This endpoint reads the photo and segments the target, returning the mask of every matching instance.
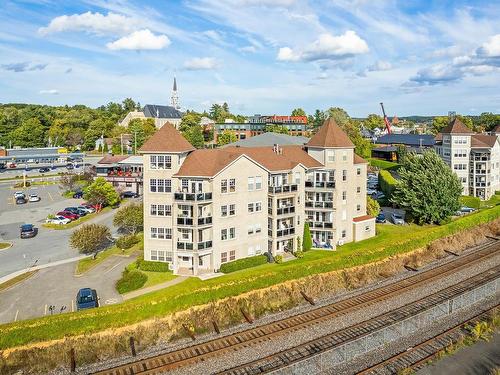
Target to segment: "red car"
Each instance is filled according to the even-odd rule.
[[[79,217],[79,215],[72,213],[68,211],[62,211],[55,214],[58,216],[63,216],[65,218],[69,219],[73,221],[73,220],[77,220]]]

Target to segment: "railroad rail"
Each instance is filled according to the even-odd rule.
[[[423,342],[382,361],[375,364],[357,373],[357,375],[381,375],[398,373],[405,369],[418,370],[423,367],[451,344],[457,343],[460,339],[469,335],[470,333],[467,329],[468,326],[473,326],[489,317],[500,308],[500,303],[492,308],[479,312],[475,315],[464,322],[454,326],[439,334],[434,336]]]
[[[257,326],[232,334],[180,349],[95,372],[93,374],[106,375],[145,374],[160,374],[170,370],[201,362],[209,358],[246,347],[253,346],[289,332],[300,330],[368,306],[375,304],[424,284],[467,268],[473,264],[495,256],[500,248],[498,239],[490,238],[486,241],[475,247],[473,251],[456,258],[449,262],[421,272],[415,273],[408,277],[352,297],[277,321]]]

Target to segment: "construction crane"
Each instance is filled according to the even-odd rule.
[[[391,134],[391,126],[387,116],[385,112],[384,106],[382,102],[380,104],[382,109],[384,122],[385,123],[388,134]]]

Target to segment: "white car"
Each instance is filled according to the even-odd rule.
[[[371,196],[372,195],[377,193],[377,190],[369,188],[367,190],[367,194]]]
[[[84,206],[80,206],[76,207],[80,210],[81,210],[87,213],[91,213],[95,212],[95,209]]]
[[[14,193],[14,197],[15,199],[20,198],[25,198],[25,193],[21,191],[16,192]]]
[[[37,202],[41,200],[41,199],[38,195],[34,194],[30,194],[29,197],[28,201],[31,202]]]
[[[46,221],[46,223],[53,224],[63,225],[67,224],[71,222],[71,220],[66,218],[62,216],[56,216],[53,218],[48,218]]]
[[[383,199],[385,198],[385,194],[384,193],[379,191],[375,191],[375,193],[371,194],[373,199],[379,200],[377,199]]]

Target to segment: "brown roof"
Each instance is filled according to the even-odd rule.
[[[365,221],[371,219],[373,219],[373,216],[368,215],[365,215],[361,216],[353,218],[353,222],[360,222]]]
[[[131,155],[107,155],[98,161],[98,164],[112,164],[117,163],[128,158]]]
[[[452,134],[473,134],[473,131],[463,124],[463,123],[459,118],[455,118],[452,122],[449,123],[446,127],[442,129],[441,133]]]
[[[493,128],[492,132],[495,133],[500,133],[500,124],[498,125],[497,125]]]
[[[442,133],[437,133],[435,136],[435,141],[442,141],[443,137]]]
[[[366,164],[369,162],[360,156],[354,153],[354,157],[353,160],[354,164]]]
[[[195,150],[195,149],[181,134],[171,123],[166,123],[150,137],[139,150],[139,152],[185,152]]]
[[[354,145],[345,132],[338,126],[333,118],[328,118],[323,124],[316,134],[311,138],[307,144],[307,146],[316,147],[335,147],[354,148]]]
[[[497,140],[497,137],[492,135],[480,134],[476,134],[471,136],[471,147],[476,148],[490,148],[494,146]]]
[[[273,147],[227,147],[222,149],[208,150],[197,150],[189,154],[176,176],[200,176],[211,177],[215,175],[241,155],[245,155],[268,170],[273,171],[279,171],[292,169],[299,164],[302,164],[308,168],[320,167],[323,165],[310,156],[301,146],[295,145],[289,145],[285,146],[281,146],[281,154],[274,152]]]

